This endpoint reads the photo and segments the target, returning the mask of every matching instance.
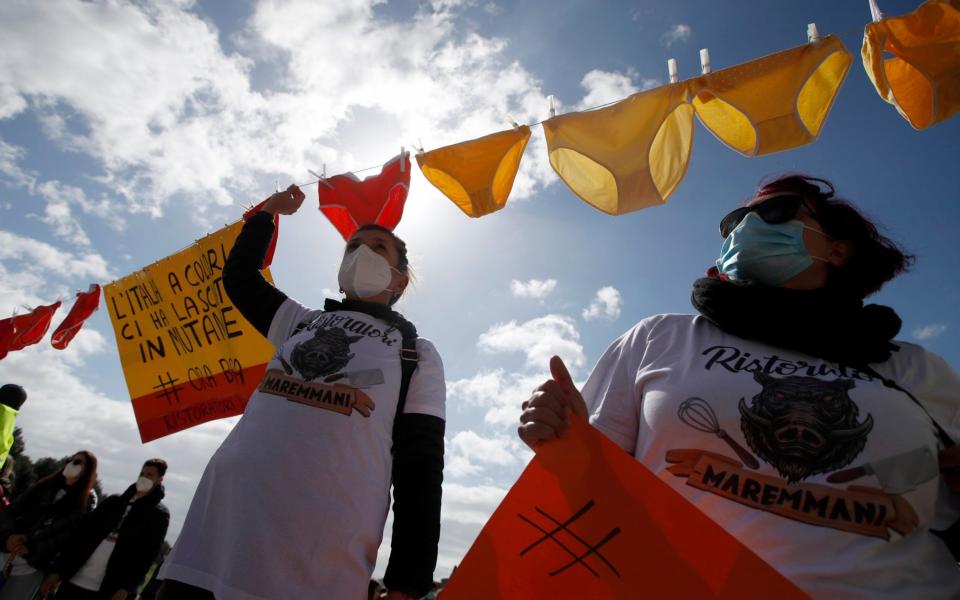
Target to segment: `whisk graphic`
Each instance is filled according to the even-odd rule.
[[[691,397],[681,403],[678,409],[678,416],[683,423],[698,431],[715,435],[728,444],[746,466],[756,470],[760,465],[755,457],[727,434],[725,430],[720,428],[718,418],[712,406],[705,400],[698,397]]]

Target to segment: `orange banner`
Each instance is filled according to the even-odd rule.
[[[576,416],[566,437],[543,445],[483,529],[442,594],[442,600],[513,598],[533,599],[574,598],[738,598],[808,598],[799,589],[628,454]]]
[[[248,399],[258,384],[274,349],[240,314],[223,289],[222,274],[226,259],[243,225],[237,222],[205,237],[186,249],[104,287],[105,302],[114,330],[121,362],[142,440],[146,442],[215,419],[242,414]],[[270,281],[269,270],[263,269],[264,276]]]

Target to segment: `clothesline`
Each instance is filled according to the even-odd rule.
[[[629,97],[619,98],[608,102],[563,114],[569,114],[577,112],[587,112],[607,107],[621,102]],[[342,171],[345,173],[349,172],[356,174],[365,172],[381,168],[390,161],[359,169]],[[859,25],[845,30],[835,34],[827,34],[841,37],[846,36],[863,30],[864,25]],[[319,184],[321,179],[319,178],[304,184],[295,184],[301,188]],[[551,116],[536,122],[526,125],[529,127],[535,127],[544,123],[555,115],[551,114]],[[414,148],[421,152],[423,151],[423,147],[414,146]],[[824,37],[818,35],[818,39]]]
[[[626,98],[620,98],[609,102],[571,112],[587,112],[607,107],[618,103],[624,100]],[[356,170],[344,171],[356,174],[381,168],[391,161],[387,161],[387,162]],[[317,179],[304,184],[295,184],[299,187],[306,187],[318,184],[322,179]],[[529,127],[534,127],[543,123],[553,117],[552,116],[527,125]],[[420,147],[414,146],[415,149],[422,152],[424,148]]]

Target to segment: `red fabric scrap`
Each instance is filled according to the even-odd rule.
[[[8,349],[9,343],[13,335],[14,328],[13,327],[13,317],[0,320],[0,359],[4,358],[8,353]]]
[[[318,186],[319,208],[346,240],[361,226],[369,224],[378,224],[392,231],[401,219],[410,181],[410,160],[409,153],[405,152],[383,166],[380,174],[360,181],[352,172],[321,180]]]
[[[51,337],[51,343],[54,348],[61,350],[65,349],[81,328],[86,319],[90,317],[99,307],[101,295],[101,287],[97,284],[92,284],[87,292],[77,292],[75,302],[67,316],[54,332]]]
[[[12,332],[6,336],[6,342],[1,350],[4,357],[8,351],[19,350],[27,346],[38,343],[43,337],[49,328],[54,314],[62,303],[58,301],[52,305],[39,306],[29,313],[15,316],[9,319],[12,323]]]

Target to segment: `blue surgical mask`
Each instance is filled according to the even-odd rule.
[[[796,276],[812,265],[814,259],[826,260],[811,256],[804,245],[803,234],[805,228],[823,233],[796,220],[775,224],[766,223],[757,213],[749,213],[724,241],[720,256],[716,261],[717,269],[734,281],[742,281],[771,286],[777,286]]]

